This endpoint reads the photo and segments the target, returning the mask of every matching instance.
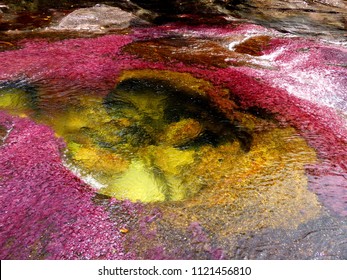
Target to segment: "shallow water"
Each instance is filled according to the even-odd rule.
[[[7,206],[5,216],[9,218],[16,207],[38,207],[36,220],[30,219],[31,214],[19,221],[14,219],[16,226],[9,225],[2,238],[3,258],[251,258],[346,258],[346,184],[347,176],[345,135],[343,126],[331,133],[342,120],[328,110],[335,108],[340,115],[341,106],[326,109],[314,93],[307,91],[315,82],[304,83],[302,92],[291,92],[291,74],[285,75],[288,67],[284,60],[267,60],[270,56],[266,51],[272,39],[255,28],[252,32],[260,32],[251,39],[228,28],[187,30],[183,25],[159,29],[139,29],[132,35],[108,35],[87,39],[61,40],[62,32],[58,39],[17,41],[18,50],[6,50],[1,57],[8,64],[1,67],[0,102],[1,111],[0,142],[4,160],[0,175],[4,190],[2,203],[13,195],[24,201],[27,193],[34,194],[47,205],[46,209],[29,200],[28,204]],[[62,240],[74,247],[82,237],[86,249],[94,241],[93,249],[78,252],[58,246],[56,240]],[[43,229],[54,209],[68,213],[66,219],[50,221],[48,230]],[[112,233],[112,224],[117,235],[112,239],[118,250],[112,251],[107,243],[98,243]],[[28,239],[11,242],[23,228],[28,232]],[[276,87],[281,77],[289,90],[284,93]],[[86,195],[75,200],[72,194],[81,188]],[[87,232],[84,228],[90,221],[92,229],[105,228],[97,232]],[[29,253],[15,254],[21,246],[31,248]],[[34,237],[27,227],[39,227]],[[329,228],[329,235],[323,246],[321,241]],[[288,40],[282,37],[272,41],[276,53],[276,40]],[[313,98],[300,99],[303,92]],[[337,77],[345,72],[334,69]],[[45,159],[45,150],[53,154]],[[81,207],[75,217],[73,209]],[[306,238],[313,229],[313,238]],[[8,63],[15,58],[16,66]],[[346,97],[337,90],[340,99]],[[182,32],[185,36],[171,36]],[[47,140],[40,144],[40,136]],[[324,116],[332,117],[329,123]],[[287,246],[292,250],[278,249]]]
[[[87,96],[83,94],[81,89],[75,89],[64,92],[54,92],[54,89],[37,89],[22,82],[3,84],[1,94],[1,107],[16,115],[29,116],[41,123],[50,125],[67,143],[67,148],[64,153],[66,165],[82,176],[93,178],[99,193],[122,199],[139,200],[143,202],[192,199],[197,193],[206,196],[210,188],[217,188],[221,201],[224,196],[239,196],[231,193],[238,188],[234,185],[246,179],[251,181],[241,187],[252,191],[252,185],[269,187],[280,184],[289,175],[277,174],[277,166],[287,166],[289,173],[300,172],[304,173],[304,165],[315,163],[315,152],[304,143],[293,129],[279,127],[275,120],[264,119],[248,112],[240,112],[241,120],[231,120],[205,97],[194,91],[186,92],[178,89],[164,81],[143,79],[130,79],[122,82],[112,91],[104,97],[98,97],[98,92]],[[308,184],[304,178],[291,183],[296,184],[304,179],[303,187]],[[216,195],[209,193],[208,199],[217,199]],[[256,173],[256,178],[250,180],[252,173]],[[268,169],[264,174],[260,175],[263,169]],[[237,178],[237,183],[228,178]],[[290,150],[288,144],[294,146]],[[57,102],[50,102],[51,98]]]

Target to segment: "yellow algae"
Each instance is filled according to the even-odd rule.
[[[122,157],[114,153],[107,152],[107,150],[96,149],[91,146],[86,147],[76,144],[69,145],[70,157],[74,164],[94,175],[102,183],[107,186],[98,192],[121,199],[128,199],[132,201],[138,201],[149,202],[169,200],[181,200],[191,196],[199,191],[199,183],[194,187],[187,189],[183,181],[182,175],[187,167],[194,163],[194,151],[182,151],[169,146],[150,146],[140,150],[137,159],[133,159],[130,163]]]
[[[169,188],[169,194],[168,200],[173,201],[179,201],[184,200],[196,194],[199,190],[197,189],[187,189],[185,185],[184,185],[180,176],[172,175],[166,175],[166,184],[167,184],[166,188]]]
[[[236,111],[238,112],[234,112],[235,118],[241,126],[246,128],[250,131],[252,132],[263,131],[268,131],[273,129],[277,127],[276,126],[275,122],[273,122],[257,117],[254,115],[247,113],[240,112]]]
[[[199,153],[200,161],[191,168],[185,179],[187,189],[193,186],[199,182],[207,186],[189,200],[184,203],[184,209],[171,204],[165,206],[168,215],[173,212],[183,211],[188,213],[193,212],[197,219],[205,222],[206,227],[227,235],[229,231],[242,232],[264,228],[295,228],[300,224],[316,217],[320,214],[321,208],[316,196],[307,189],[307,178],[305,174],[305,165],[316,162],[316,156],[314,150],[308,146],[304,140],[291,128],[281,129],[277,128],[267,132],[258,133],[254,135],[254,141],[250,151],[246,153],[239,149],[237,141],[216,147],[204,147]],[[182,218],[175,219],[177,226],[186,224],[185,215],[177,215]],[[206,214],[209,217],[206,222]]]
[[[161,190],[161,186],[162,182],[157,178],[151,170],[146,167],[144,163],[138,160],[133,160],[128,169],[121,176],[117,178],[110,184],[106,187],[99,190],[100,193],[121,199],[128,199],[132,201],[136,201],[139,200],[143,202],[161,201],[165,201],[165,195]]]
[[[0,93],[1,94],[0,103],[2,108],[8,108],[20,106],[22,105],[23,106],[24,105],[20,103],[24,103],[23,96],[22,98],[21,94],[12,94],[14,93],[6,94]]]
[[[164,194],[165,200],[175,201],[184,199],[194,194],[198,191],[188,190],[184,184],[182,178],[186,168],[189,168],[194,162],[194,151],[182,151],[169,146],[149,146],[139,150],[138,156],[145,165],[148,171],[153,174],[158,184],[160,184],[160,191]],[[146,201],[161,201],[161,197],[153,196],[152,199],[146,197]],[[134,194],[129,192],[127,195],[130,200],[134,200]],[[140,194],[135,194],[136,198],[143,201],[139,195]],[[141,188],[148,188],[145,184]],[[141,192],[147,196],[147,193]]]
[[[191,165],[194,161],[194,156],[195,152],[191,150],[179,150],[173,147],[167,146],[150,146],[145,149],[141,151],[141,157],[142,157],[153,165],[159,168],[164,172],[170,174],[178,175],[186,165]]]
[[[16,115],[22,117],[26,117],[28,113],[28,115],[33,114],[34,110],[31,108],[31,103],[30,99],[28,95],[24,90],[20,89],[4,89],[0,90],[0,109],[4,110],[10,113],[11,114]]]
[[[89,171],[96,174],[99,172],[106,174],[113,175],[116,173],[125,171],[129,165],[128,161],[123,158],[119,155],[111,152],[107,150],[98,148],[94,146],[85,146],[79,145],[75,143],[69,143],[68,147],[71,154],[71,158],[79,167]]]
[[[164,108],[163,103],[165,100],[165,96],[147,94],[143,93],[145,94],[138,95],[132,96],[134,95],[127,95],[127,99],[131,102],[133,106],[143,114],[147,114],[151,116],[154,120],[162,120],[164,116]]]
[[[164,177],[166,185],[162,186],[165,188],[166,195],[168,200],[175,201],[185,199],[195,194],[199,191],[199,184],[196,184],[197,188],[190,188],[189,190],[183,181],[186,170],[190,168],[193,163],[194,165],[194,156],[195,152],[191,150],[182,151],[169,146],[151,146],[151,149],[147,149],[147,154],[152,160],[152,165],[162,172],[162,177]]]
[[[98,99],[86,96],[84,101],[81,97],[81,104],[78,106],[74,105],[69,107],[69,105],[58,113],[55,113],[54,118],[44,119],[43,121],[49,122],[50,125],[54,127],[55,130],[58,135],[64,136],[73,132],[79,132],[81,128],[85,127],[92,128],[101,127],[103,123],[109,122],[112,120],[107,113],[102,107],[102,99],[98,97]]]
[[[196,138],[202,132],[203,128],[201,124],[196,120],[192,119],[183,119],[183,120],[169,124],[166,128],[163,133],[160,137],[160,142],[164,143],[162,144],[177,146],[181,145]]]
[[[65,113],[50,120],[51,124],[55,129],[55,130],[58,135],[63,136],[67,134],[72,132],[77,131],[83,127],[86,127],[88,123],[88,118],[84,117],[82,117],[84,112],[78,112],[71,110],[67,112],[65,112]]]

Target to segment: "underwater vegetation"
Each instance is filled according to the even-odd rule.
[[[74,102],[62,105],[47,118],[44,114],[40,114],[40,106],[36,104],[39,99],[38,90],[20,83],[2,84],[1,107],[15,114],[22,115],[29,110],[33,111],[32,117],[51,126],[59,136],[63,137],[67,143],[67,149],[65,159],[68,166],[77,168],[84,175],[91,175],[99,184],[99,193],[120,199],[138,200],[142,202],[180,200],[191,198],[201,191],[206,195],[206,190],[214,185],[220,185],[226,177],[244,178],[258,172],[258,166],[264,167],[267,160],[260,156],[255,156],[252,152],[256,146],[254,136],[263,137],[253,131],[256,126],[269,127],[278,135],[274,120],[267,125],[266,121],[249,113],[239,113],[238,119],[230,119],[213,104],[206,95],[192,90],[183,90],[168,82],[152,78],[131,78],[123,80],[109,93],[104,97],[86,96]],[[298,152],[306,164],[314,162],[314,151],[307,161],[302,152]],[[235,188],[235,182],[225,182],[230,196],[231,188]],[[223,198],[212,196],[215,202]],[[243,167],[235,169],[235,163]],[[233,170],[237,170],[236,174],[231,175]],[[264,176],[261,180],[269,180]],[[249,156],[252,160],[245,160]],[[222,190],[222,185],[217,188]],[[274,163],[278,164],[277,158]]]
[[[65,145],[61,140],[56,138],[53,131],[49,127],[36,124],[28,118],[12,117],[0,112],[1,131],[6,130],[5,145],[1,146],[0,153],[1,191],[0,202],[2,206],[0,218],[1,227],[0,254],[1,259],[133,259],[134,255],[126,252],[123,245],[124,239],[120,231],[121,227],[126,227],[136,213],[141,212],[141,207],[134,204],[130,205],[126,203],[113,201],[111,205],[120,209],[123,216],[116,221],[111,220],[104,208],[93,203],[92,199],[95,195],[94,191],[70,172],[61,162],[61,152]]]
[[[40,98],[36,90],[23,82],[2,84],[1,107],[8,110],[12,113],[24,116],[26,112],[41,122],[51,125],[59,136],[63,136],[67,143],[66,160],[81,169],[83,174],[93,174],[102,186],[99,192],[117,198],[145,201],[181,200],[193,195],[202,187],[196,181],[196,187],[184,188],[183,170],[198,161],[197,152],[201,147],[209,145],[215,147],[227,142],[239,141],[243,151],[249,151],[252,140],[252,136],[246,128],[236,124],[209,102],[208,98],[197,91],[179,89],[165,81],[150,79],[138,79],[130,78],[119,83],[116,88],[102,99],[94,96],[84,97],[74,104],[64,104],[47,118],[45,114],[40,113],[40,105],[36,104]]]
[[[293,128],[280,126],[271,116],[253,108],[249,111],[237,112],[237,119],[230,119],[214,105],[205,93],[180,88],[182,81],[178,83],[146,77],[136,78],[136,71],[131,78],[121,80],[112,91],[103,97],[85,96],[73,104],[69,103],[62,106],[48,120],[44,114],[37,115],[37,120],[50,125],[67,143],[65,158],[66,166],[97,188],[97,193],[123,200],[128,199],[134,202],[186,201],[184,205],[185,212],[192,212],[200,221],[206,213],[199,214],[201,208],[218,209],[222,206],[228,217],[242,216],[244,228],[238,223],[238,230],[247,230],[259,227],[253,221],[265,223],[264,227],[293,227],[320,214],[320,206],[315,196],[307,190],[307,178],[305,174],[305,166],[317,162],[315,153],[296,132]],[[16,103],[17,92],[6,89],[2,92],[3,104],[12,104],[15,112],[31,103]],[[206,227],[209,228],[214,219],[226,221],[225,215],[212,214]],[[166,205],[163,211],[178,212],[181,207]],[[248,217],[239,212],[253,211],[252,215]],[[187,222],[175,217],[178,226]],[[292,216],[290,222],[284,218],[288,215]],[[276,210],[270,217],[265,218],[270,212]],[[13,102],[5,101],[12,98]],[[87,180],[92,177],[94,181]]]

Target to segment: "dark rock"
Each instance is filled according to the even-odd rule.
[[[260,56],[263,54],[263,50],[269,43],[272,37],[263,35],[261,36],[255,36],[248,39],[235,46],[235,51],[239,53],[248,54],[254,56]]]
[[[322,217],[299,226],[298,230],[265,230],[239,239],[232,258],[237,259],[305,259],[330,260],[335,260],[339,259],[344,260],[347,258],[347,245],[346,241],[347,225],[345,220],[327,216]]]
[[[7,130],[6,127],[2,126],[1,124],[0,127],[0,145],[2,145],[5,140],[7,134]]]

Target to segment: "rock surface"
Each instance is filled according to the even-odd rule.
[[[244,19],[283,31],[295,34],[307,34],[317,36],[341,38],[346,36],[347,8],[346,1],[340,0],[296,1],[298,0],[268,0],[264,1],[260,0],[228,0],[224,1],[220,0],[207,1],[209,0],[187,1],[154,1],[133,0],[136,4],[147,9],[152,10],[162,15],[176,15],[176,19],[179,20],[181,14],[196,14],[214,16],[220,15],[231,16]]]
[[[231,13],[241,17],[246,18],[263,25],[275,28],[282,31],[297,34],[305,34],[317,36],[341,38],[346,36],[347,32],[347,5],[346,1],[338,0],[299,1],[293,0],[289,0],[285,1],[281,0],[269,1],[250,0],[248,1],[240,1],[231,9]]]
[[[3,2],[9,5],[10,9],[6,13],[20,10],[43,11],[47,11],[51,8],[55,8],[76,9],[89,7],[96,3],[104,3],[108,5],[118,7],[139,17],[146,21],[157,23],[176,21],[204,24],[203,23],[223,24],[227,23],[226,19],[238,18],[246,20],[282,31],[287,33],[319,36],[323,38],[345,40],[346,36],[347,8],[346,0],[319,0],[315,1],[293,0],[278,0],[272,1],[268,0],[264,1],[258,0],[210,0],[184,1],[172,0],[168,1],[154,0],[134,0],[130,1],[126,0],[116,1],[87,1],[71,0],[56,2],[42,0],[30,1],[22,1],[19,5],[17,1],[8,0]],[[130,15],[114,10],[114,14],[121,13],[121,19],[110,21],[106,19],[104,23],[96,23],[97,12],[90,10],[88,13],[84,11],[77,12],[71,16],[68,20],[62,23],[62,28],[66,24],[70,25],[70,28],[75,28],[86,29],[85,24],[89,24],[98,29],[104,25],[113,24],[122,27],[129,25]],[[110,18],[114,17],[110,11]],[[79,24],[77,18],[81,21]]]
[[[122,10],[116,7],[105,5],[99,5],[89,8],[78,9],[69,14],[62,19],[57,26],[51,28],[61,30],[88,31],[100,31],[106,29],[123,29],[135,24],[145,23],[140,19],[131,13]]]

